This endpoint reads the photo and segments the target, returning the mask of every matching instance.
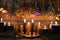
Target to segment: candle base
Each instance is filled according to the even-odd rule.
[[[33,37],[31,38],[36,37],[40,36],[41,35],[37,33],[36,32],[36,35],[34,31],[32,35],[30,31],[29,35],[25,34],[24,33],[24,37],[30,38]]]

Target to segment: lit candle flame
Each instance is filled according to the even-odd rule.
[[[27,23],[29,27],[30,23],[30,22]]]
[[[24,19],[24,23],[26,23],[26,19]]]
[[[46,25],[45,24],[43,29],[47,29]]]
[[[49,27],[51,30],[53,22],[51,20],[51,23]]]
[[[1,18],[1,22],[3,22],[3,18]]]
[[[57,24],[57,21],[55,21],[55,24]]]
[[[6,25],[6,22],[4,22],[4,25]]]
[[[53,24],[52,20],[51,23],[52,24]]]
[[[34,20],[32,18],[32,23],[34,23]]]
[[[37,23],[40,25],[40,22]]]
[[[12,25],[10,24],[12,23],[8,22],[8,26]]]

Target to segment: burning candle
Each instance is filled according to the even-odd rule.
[[[24,19],[23,27],[24,25],[23,29],[24,27],[24,34],[26,34],[26,19]]]
[[[32,18],[32,23],[34,23],[34,20]]]
[[[51,29],[52,28],[53,22],[51,21],[49,28]]]
[[[38,27],[40,30],[40,22],[38,22]]]
[[[40,26],[40,22],[38,22],[38,27],[37,31],[39,34]]]
[[[4,27],[6,24],[6,22],[4,22]]]
[[[3,22],[3,18],[1,18],[1,22]]]
[[[57,25],[57,21],[55,21],[55,25]]]
[[[32,18],[32,22],[31,31],[31,36],[33,36],[34,26],[34,20]]]
[[[46,25],[45,24],[43,29],[47,29]]]
[[[27,22],[27,25],[26,30],[28,36],[30,33],[30,22]]]
[[[26,19],[24,19],[24,23],[26,23]]]
[[[12,23],[8,22],[8,26],[11,26],[11,24]]]

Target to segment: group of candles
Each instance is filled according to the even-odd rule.
[[[8,22],[8,23],[4,21],[3,22],[3,18],[1,18],[0,23],[0,32],[2,32],[13,31],[13,24],[12,26],[10,22]]]
[[[24,24],[21,28],[21,29],[24,28],[23,30],[25,31],[24,34],[31,35],[29,34],[33,35],[31,36],[39,34],[40,33],[40,29],[48,29],[46,25],[45,24],[43,28],[41,28],[41,23],[39,22],[38,21],[37,26],[36,28],[34,22],[33,18],[31,21],[32,22],[26,22],[26,19],[24,19]],[[52,29],[52,25],[58,25],[57,21],[56,20],[54,24],[51,20],[50,26],[49,24],[49,29]],[[35,27],[35,29],[33,28]],[[38,34],[36,34],[36,33],[37,33]]]
[[[3,25],[7,25],[7,24],[4,20],[3,22],[3,18],[1,18],[0,23],[3,23]],[[11,24],[12,23],[8,22],[8,26],[11,26]]]
[[[24,21],[23,25],[20,25],[20,32],[24,34],[29,35],[31,34],[32,37],[34,33],[34,35],[36,35],[39,34],[41,26],[40,24],[42,23],[38,22],[37,24],[37,28],[36,26],[34,30],[34,19],[31,20],[31,22],[26,22],[26,19],[24,19]],[[51,29],[52,29],[52,25],[56,25],[57,25],[57,21],[55,21],[55,24],[53,24],[52,20],[49,27]],[[1,18],[1,23],[5,23],[3,24],[6,25],[6,22],[3,22],[3,18]],[[46,25],[43,25],[45,26],[41,29],[48,29]],[[12,23],[8,22],[8,26],[11,26],[11,24]],[[38,34],[36,34],[36,33],[37,33]]]

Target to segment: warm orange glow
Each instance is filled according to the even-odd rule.
[[[3,8],[0,8],[0,11],[3,11]]]
[[[1,22],[3,22],[3,18],[1,18]]]
[[[30,23],[30,22],[28,22],[27,24],[29,27]]]
[[[8,26],[12,25],[10,24],[12,23],[8,22]]]
[[[32,23],[34,23],[34,19],[32,19]]]
[[[57,21],[55,21],[55,24],[57,24]]]
[[[38,29],[40,29],[40,22],[38,22]]]
[[[24,19],[24,23],[26,23],[26,19]]]
[[[46,25],[45,24],[43,29],[47,29]]]
[[[3,10],[2,13],[7,13],[7,10]]]
[[[4,25],[6,25],[6,22],[4,22]]]

